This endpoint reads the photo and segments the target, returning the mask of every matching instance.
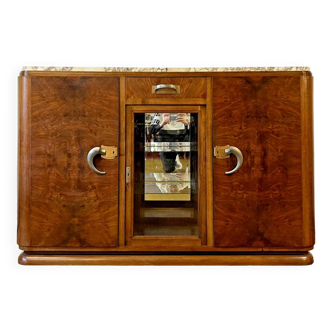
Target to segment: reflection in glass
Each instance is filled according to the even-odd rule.
[[[185,152],[190,152],[190,144],[189,140],[190,132],[190,113],[145,113],[145,171],[145,200],[190,200],[190,165],[187,158],[190,156]]]
[[[198,176],[197,155],[197,114],[183,113],[135,113],[135,187],[134,192],[135,204],[139,205],[141,209],[135,209],[134,224],[134,233],[142,235],[197,235],[197,180]]]
[[[190,200],[190,163],[188,157],[185,155],[181,156],[172,152],[154,152],[154,153],[145,153],[145,200]],[[175,160],[174,172],[170,173],[164,172],[168,165]],[[170,163],[168,157],[172,158]],[[160,194],[165,194],[162,196],[158,195]],[[167,197],[164,195],[167,194]]]

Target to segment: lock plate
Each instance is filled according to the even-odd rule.
[[[117,147],[113,146],[107,146],[101,145],[101,157],[105,159],[115,159],[117,156]]]
[[[126,167],[126,183],[130,183],[131,179],[131,174],[130,167]]]
[[[230,158],[230,155],[226,155],[225,152],[225,150],[230,148],[230,146],[228,145],[224,146],[218,146],[214,147],[214,156],[219,159],[225,159]]]

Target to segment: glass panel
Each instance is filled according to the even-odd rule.
[[[177,235],[181,236],[190,235],[198,235],[198,191],[197,139],[198,131],[198,114],[182,113],[135,113],[135,119],[134,194],[134,235]]]

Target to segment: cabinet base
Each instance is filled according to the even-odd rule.
[[[17,260],[22,265],[311,265],[313,262],[313,255],[309,252],[293,253],[281,254],[277,253],[261,254],[197,254],[193,255],[175,254],[162,254],[158,255],[154,254],[107,254],[99,255],[92,254],[88,255],[72,254],[39,254],[22,252]]]

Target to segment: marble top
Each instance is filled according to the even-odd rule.
[[[26,66],[21,70],[26,71],[68,71],[75,72],[73,71],[94,72],[255,72],[278,71],[310,71],[310,67],[205,67],[197,68],[193,67],[183,68],[151,67],[153,68],[145,67],[64,67],[42,66]]]

